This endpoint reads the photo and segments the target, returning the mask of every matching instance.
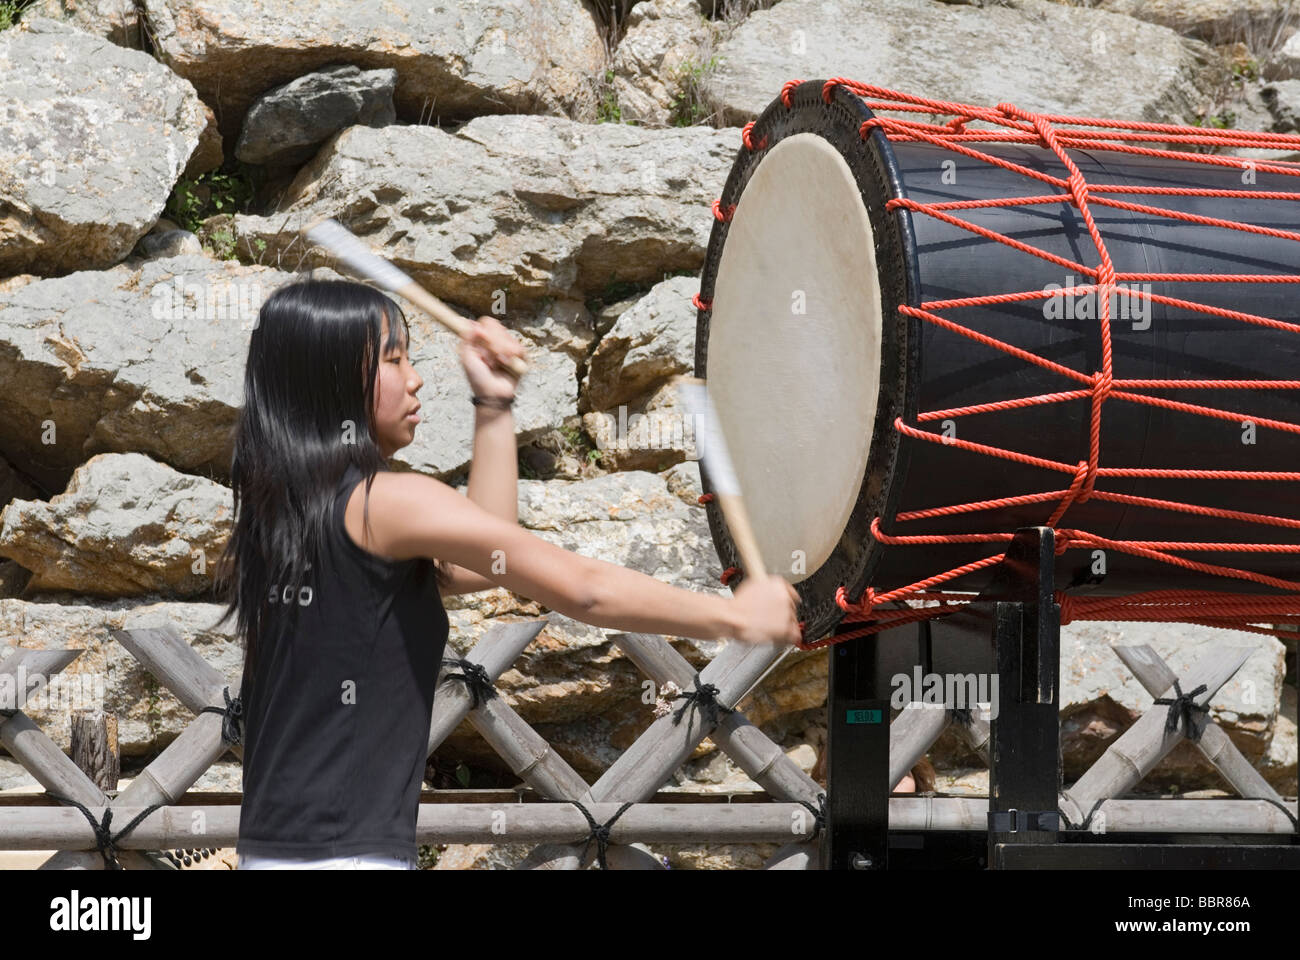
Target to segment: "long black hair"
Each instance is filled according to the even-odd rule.
[[[377,442],[372,413],[378,366],[382,354],[401,345],[410,327],[395,301],[369,286],[346,280],[308,280],[285,284],[264,301],[250,339],[244,381],[244,402],[235,427],[231,470],[234,510],[233,532],[218,563],[214,584],[218,598],[227,604],[222,620],[237,611],[236,630],[245,640],[245,678],[249,678],[259,645],[271,584],[301,584],[308,567],[315,565],[326,532],[335,489],[349,463],[357,466],[365,479],[365,523],[373,477],[386,463]],[[442,586],[450,577],[441,565],[426,560]],[[389,326],[387,342],[380,348],[385,315]]]

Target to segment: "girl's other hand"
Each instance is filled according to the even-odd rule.
[[[473,324],[468,334],[460,339],[459,355],[473,395],[508,398],[514,396],[518,379],[503,364],[510,357],[526,357],[525,348],[512,332],[492,316],[480,316]]]
[[[746,577],[735,590],[733,600],[741,609],[744,624],[734,638],[740,642],[785,644],[798,642],[801,634],[796,613],[799,597],[794,587],[780,575],[769,574],[760,578]]]

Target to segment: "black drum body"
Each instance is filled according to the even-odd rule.
[[[808,81],[766,109],[749,134],[757,149],[741,149],[720,201],[732,219],[715,221],[701,283],[695,375],[707,379],[728,443],[743,447],[736,469],[756,533],[793,521],[803,529],[832,514],[838,537],[825,528],[804,552],[795,533],[763,546],[770,571],[785,574],[802,594],[807,641],[825,634],[844,614],[833,598],[839,586],[855,601],[869,584],[880,594],[1003,551],[1001,543],[883,544],[870,533],[874,518],[886,535],[1004,533],[1048,522],[1061,499],[899,521],[898,513],[1068,489],[1074,477],[1066,473],[902,434],[896,418],[912,428],[1071,465],[1089,460],[1092,396],[921,422],[917,414],[1082,389],[1088,386],[900,310],[901,305],[1063,288],[1094,282],[1062,266],[922,213],[885,207],[893,197],[932,203],[1059,193],[1049,185],[930,143],[889,141],[878,128],[861,140],[859,126],[873,114],[855,94],[838,87],[823,101],[823,81]],[[1163,388],[1134,391],[1234,413],[1228,420],[1108,397],[1101,408],[1099,465],[1105,467],[1300,472],[1300,434],[1258,422],[1300,423],[1300,390]],[[1114,380],[1300,380],[1300,333],[1122,295],[1111,300],[1110,338]],[[1118,274],[1299,274],[1300,242],[1096,205],[1092,212]],[[1103,345],[1095,293],[932,311],[973,330],[1085,375],[1102,369]],[[1119,541],[1300,544],[1300,529],[1093,498],[1071,505],[1056,525]],[[1166,588],[1276,593],[1274,586],[1192,570],[1119,550],[1070,549],[1057,557],[1056,588],[1105,597]],[[1097,477],[1095,490],[1282,518],[1300,518],[1300,485],[1289,479],[1136,477]],[[1070,150],[1069,154],[1090,183],[1228,190],[1296,190],[1295,177],[1104,151]],[[1078,209],[1064,199],[1059,203],[960,210],[955,215],[1074,263],[1097,267],[1100,258]],[[1296,282],[1201,282],[1173,279],[1119,285],[1300,325]],[[1300,204],[1274,200],[1162,195],[1129,199],[1208,217],[1300,232]],[[1180,551],[1197,562],[1300,580],[1296,552]],[[849,202],[833,175],[819,171],[826,144],[841,157],[863,212],[860,220],[802,224],[800,211],[831,220],[817,205],[818,193],[838,190],[835,210]],[[978,149],[1053,176],[1069,176],[1055,153],[1035,146],[975,144]],[[838,253],[857,244],[860,221],[875,262],[859,265],[876,276],[866,296],[846,278]],[[709,506],[710,529],[724,564],[740,565],[718,509]],[[872,327],[873,345],[856,361],[853,331],[835,326],[841,314]],[[818,255],[801,256],[786,244],[805,242],[820,229],[840,231]],[[942,584],[948,590],[977,591],[989,580],[989,567]],[[855,491],[842,483],[823,492],[815,478],[834,471],[861,475]],[[826,335],[791,342],[779,332],[793,323]],[[749,449],[733,433],[771,433],[769,446]],[[798,143],[806,150],[815,183],[800,185]],[[783,206],[760,197],[771,190],[790,189],[798,199]],[[840,394],[859,408],[843,422],[832,404]],[[790,342],[814,345],[815,365],[785,347]],[[770,395],[781,389],[792,395],[788,418]],[[739,311],[727,314],[728,302],[757,287]],[[864,425],[858,451],[843,423]],[[776,160],[782,176],[763,178],[763,164]],[[792,316],[790,302],[817,305]],[[818,385],[806,396],[796,378]],[[756,355],[737,360],[751,342]]]

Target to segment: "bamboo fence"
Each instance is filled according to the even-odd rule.
[[[730,643],[698,673],[661,635],[615,634],[610,639],[661,691],[671,683],[682,692],[594,784],[588,784],[492,687],[547,623],[544,619],[494,625],[463,659],[443,661],[430,724],[429,755],[466,719],[525,785],[476,802],[421,802],[415,831],[418,844],[536,843],[520,869],[578,869],[598,865],[626,869],[665,869],[646,843],[776,843],[764,869],[820,869],[825,790],[736,708],[790,649]],[[92,723],[82,728],[77,765],[19,709],[0,711],[0,744],[39,781],[46,794],[0,797],[0,850],[57,850],[41,869],[171,868],[237,842],[239,796],[186,792],[227,750],[242,758],[237,719],[227,682],[169,625],[111,632],[115,638],[196,716],[183,732],[118,795],[110,797],[85,770],[113,769],[104,756],[114,739]],[[1059,799],[1065,828],[1095,832],[1284,834],[1296,832],[1296,804],[1279,797],[1206,713],[1205,706],[1250,654],[1236,648],[1214,651],[1180,678],[1147,646],[1116,647],[1118,655],[1157,702]],[[889,778],[895,784],[951,724],[971,749],[987,760],[990,730],[988,703],[964,713],[913,703],[891,723]],[[1189,736],[1241,798],[1223,800],[1123,798],[1174,746]],[[706,736],[765,791],[763,803],[693,797],[691,802],[662,802],[661,789]],[[987,831],[987,797],[891,797],[890,829]],[[51,676],[75,660],[81,650],[16,650],[0,664],[0,675],[19,670]]]

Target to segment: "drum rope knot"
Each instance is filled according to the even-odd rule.
[[[1207,685],[1203,683],[1191,691],[1184,693],[1179,686],[1179,682],[1176,678],[1173,683],[1175,696],[1171,698],[1154,698],[1153,705],[1169,705],[1165,728],[1167,734],[1177,731],[1180,718],[1184,721],[1185,735],[1192,740],[1199,740],[1203,729],[1198,723],[1198,715],[1207,716],[1209,707],[1195,703],[1195,697],[1207,691]]]
[[[698,671],[694,678],[696,689],[679,693],[674,699],[685,700],[673,715],[673,725],[678,725],[688,709],[702,715],[704,721],[711,729],[717,726],[721,719],[720,713],[728,715],[734,712],[734,708],[722,703],[718,698],[720,689],[711,683],[702,683]]]
[[[873,587],[867,586],[857,602],[848,601],[846,588],[842,585],[837,588],[835,595],[836,604],[847,613],[865,615],[870,615],[876,603],[876,593]]]
[[[869,131],[882,127],[881,119],[875,116],[864,121],[859,128],[859,136],[863,141],[867,138]]]
[[[477,709],[481,703],[496,696],[496,691],[491,677],[482,665],[462,658],[444,660],[444,666],[459,668],[462,672],[445,674],[444,681],[460,680],[469,691],[471,700],[471,709]]]
[[[111,805],[105,805],[101,820],[96,821],[87,806],[72,798],[47,791],[46,795],[60,803],[70,804],[83,814],[93,832],[97,852],[101,855],[106,870],[124,870],[118,859],[117,842],[129,834],[144,820],[154,812],[166,805],[162,803],[153,804],[145,808],[124,827],[115,833],[111,829],[113,810]]]
[[[606,858],[607,850],[610,843],[611,828],[623,813],[633,805],[631,801],[623,803],[611,819],[602,824],[596,821],[590,812],[581,802],[574,800],[567,801],[577,807],[587,821],[589,829],[580,858],[580,862],[585,860],[588,849],[594,840],[597,845],[597,862],[601,870],[609,870]]]
[[[243,702],[239,695],[231,699],[228,686],[223,688],[224,706],[215,706],[211,705],[201,708],[200,713],[210,712],[222,715],[222,729],[221,734],[223,742],[231,744],[239,744],[242,739]]]

